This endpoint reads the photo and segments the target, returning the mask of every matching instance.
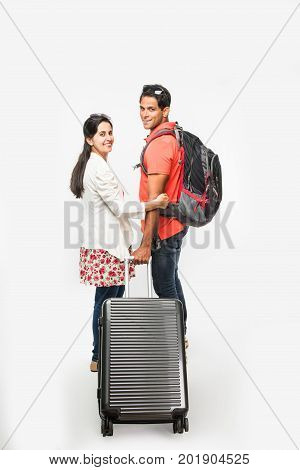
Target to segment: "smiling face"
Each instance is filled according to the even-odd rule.
[[[159,125],[164,122],[168,121],[169,107],[165,107],[164,109],[160,109],[157,101],[155,97],[144,96],[140,102],[140,115],[144,128],[152,130]]]
[[[111,152],[114,140],[113,131],[112,126],[107,122],[104,121],[99,124],[96,134],[91,138],[86,139],[88,143],[92,146],[92,151],[102,156],[102,157],[106,157],[109,152]]]

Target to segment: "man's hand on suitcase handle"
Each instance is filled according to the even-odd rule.
[[[148,264],[149,260],[151,256],[151,246],[145,246],[141,245],[138,249],[133,252],[132,255],[134,258],[134,263],[137,264]]]
[[[159,220],[159,210],[154,210],[147,213],[145,219],[145,224],[142,243],[140,247],[131,254],[134,256],[134,264],[148,264],[149,260],[151,256],[151,248],[153,237],[157,231]],[[165,188],[169,175],[159,174],[148,174],[148,180],[147,187],[149,200],[160,198],[161,194],[165,195]]]

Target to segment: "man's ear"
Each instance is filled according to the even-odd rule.
[[[93,142],[91,138],[86,138],[86,142],[90,145],[92,146],[93,144]]]
[[[164,118],[168,118],[168,115],[170,111],[170,107],[165,107],[163,110],[163,116]]]

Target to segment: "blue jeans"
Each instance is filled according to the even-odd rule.
[[[99,319],[101,315],[102,311],[102,305],[105,300],[109,298],[119,297],[123,297],[124,292],[126,287],[122,285],[121,286],[101,287],[96,287],[95,300],[93,318],[93,334],[94,338],[92,356],[92,361],[98,361],[99,357],[100,346],[99,341]]]
[[[186,304],[180,280],[178,276],[178,265],[181,249],[183,239],[188,230],[187,225],[182,231],[169,238],[162,240],[158,240],[152,244],[152,273],[154,290],[160,298],[174,298],[178,299],[182,302],[184,315],[184,328],[186,333],[187,311]]]

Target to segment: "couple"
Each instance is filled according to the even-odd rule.
[[[94,341],[90,370],[96,373],[99,359],[99,339],[98,324],[103,302],[108,298],[123,296],[125,288],[124,283],[124,258],[130,255],[134,256],[134,261],[129,264],[129,278],[135,276],[135,264],[146,264],[152,255],[152,270],[153,284],[156,294],[162,298],[177,298],[183,303],[185,331],[187,314],[184,296],[178,274],[178,263],[183,239],[188,228],[174,218],[161,217],[158,210],[166,208],[169,202],[176,202],[180,184],[181,168],[180,153],[176,139],[170,135],[159,136],[147,148],[144,155],[144,165],[146,172],[141,168],[139,195],[141,202],[126,200],[121,187],[107,161],[108,155],[112,148],[114,140],[112,123],[109,117],[103,114],[92,114],[83,125],[84,141],[83,150],[72,173],[70,188],[75,196],[83,199],[84,211],[84,237],[80,251],[80,283],[96,286],[93,320],[93,329]],[[169,122],[171,96],[168,90],[160,85],[145,85],[140,96],[140,115],[143,125],[150,133],[146,139],[147,145],[156,133],[163,129],[173,129],[176,122]],[[135,252],[131,250],[131,240],[132,230],[129,218],[141,219],[143,238],[140,246]]]

